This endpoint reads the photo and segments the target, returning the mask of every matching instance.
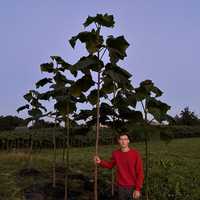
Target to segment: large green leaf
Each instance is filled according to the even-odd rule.
[[[39,109],[40,108],[44,110],[46,113],[47,109],[43,106],[42,105],[38,100],[39,99],[33,98],[31,101],[32,108],[33,107]]]
[[[79,70],[83,73],[88,74],[88,72],[91,68],[92,71],[94,71],[98,72],[103,66],[103,62],[99,60],[97,56],[93,55],[90,55],[86,57],[82,57],[77,63],[70,67],[71,74],[72,72],[73,74],[78,72]]]
[[[98,100],[98,94],[97,89],[94,89],[94,91],[93,89],[87,97],[88,101],[93,105],[96,105]],[[101,90],[100,89],[99,94],[100,99],[101,97],[108,98],[107,94],[105,93],[103,93],[105,92]]]
[[[76,112],[77,107],[76,109],[76,104],[74,102],[64,101],[61,101],[57,102],[55,105],[54,103],[54,108],[63,116],[68,115],[66,114],[73,113],[75,110]]]
[[[40,94],[38,98],[42,100],[49,100],[50,98],[51,96],[52,98],[52,91],[46,91],[48,92],[40,93]]]
[[[87,110],[80,110],[79,114],[77,114],[74,116],[76,121],[77,119],[79,121],[80,120],[84,120],[85,121],[90,117],[96,115],[96,112],[95,114],[93,110],[89,110],[85,109]]]
[[[84,76],[78,80],[71,86],[70,90],[70,94],[76,96],[76,97],[80,96],[82,92],[85,92],[96,83],[92,80],[92,76],[90,75],[86,75]]]
[[[97,91],[97,89],[94,89],[94,91],[93,89],[87,97],[88,101],[93,105],[96,105],[98,100]]]
[[[117,63],[121,58],[122,60],[127,56],[126,53],[126,49],[128,48],[129,44],[125,39],[124,36],[120,36],[116,38],[112,37],[114,36],[109,36],[107,40],[106,39],[107,48],[109,52],[110,62],[113,63]]]
[[[44,78],[40,80],[36,83],[36,88],[42,87],[48,83],[52,83],[52,79],[50,78]]]
[[[29,109],[29,105],[27,104],[23,106],[22,106],[17,109],[17,112],[19,112],[25,109]]]
[[[127,101],[129,105],[135,108],[137,103],[137,99],[135,93],[134,93],[130,91],[125,91],[124,95],[125,93],[127,100]]]
[[[87,51],[88,49],[89,54],[91,54],[97,52],[101,47],[103,43],[103,37],[100,35],[99,34],[97,30],[96,32],[93,28],[93,30],[89,32],[88,31],[80,32],[77,36],[73,36],[69,41],[72,47],[74,48],[76,44],[77,40],[79,40],[83,43],[85,43],[86,47]]]
[[[111,101],[113,105],[115,108],[123,108],[121,109],[128,107],[129,105],[125,96],[119,91],[114,98],[113,97]]]
[[[32,93],[30,91],[23,96],[25,100],[26,99],[29,103],[31,101],[33,97],[32,98]]]
[[[150,80],[144,80],[146,81],[142,81],[140,84],[140,87],[144,88],[147,92],[148,93],[153,92],[155,95],[155,97],[158,97],[162,95],[163,93],[160,89],[153,85],[155,84]]]
[[[136,123],[134,122],[139,122],[143,121],[143,116],[141,112],[139,111],[132,110],[128,108],[121,108],[117,111],[119,111],[119,115],[121,119],[126,119],[130,121]]]
[[[148,92],[145,88],[140,86],[141,87],[135,88],[136,96],[137,101],[141,101],[148,97],[150,97],[150,92]]]
[[[102,14],[98,14],[94,17],[88,16],[88,17],[84,23],[84,25],[83,23],[84,27],[86,27],[93,23],[96,23],[102,26],[109,27],[114,27],[115,22],[114,19],[113,15],[108,15],[107,13],[103,15]]]
[[[129,72],[114,64],[110,64],[110,63],[105,66],[105,71],[104,69],[103,76],[107,75],[106,76],[110,77],[110,79],[116,83],[117,83],[119,87],[125,88],[129,87],[131,90],[131,86],[129,78],[132,76]]]
[[[59,67],[59,70],[64,71],[67,69],[69,69],[71,65],[68,63],[64,61],[64,59],[59,56],[51,56],[51,58],[52,60],[57,62],[58,65],[61,65],[61,67]]]
[[[62,96],[67,97],[65,96],[69,96],[69,88],[65,87],[56,87],[55,89],[51,91],[51,95],[55,100],[56,98],[57,97]]]
[[[113,115],[114,113],[113,107],[110,105],[104,102],[103,101],[100,105],[100,114],[103,115]]]
[[[69,82],[64,75],[59,72],[58,71],[54,77],[54,79],[57,85],[62,86],[63,86],[67,83],[69,83]]]
[[[167,104],[155,99],[156,98],[149,97],[151,98],[147,98],[146,103],[146,107],[148,111],[148,112],[152,114],[156,120],[160,122],[163,121],[163,117],[165,117],[167,112],[170,108],[169,104],[168,106]]]
[[[109,94],[115,91],[115,87],[116,87],[112,79],[108,76],[105,76],[101,79],[103,80],[102,89],[101,90],[105,93]]]
[[[28,111],[28,114],[33,117],[40,117],[42,115],[42,111],[39,109],[32,109]]]
[[[44,63],[40,65],[41,70],[42,72],[46,72],[51,73],[55,71],[53,63],[52,62],[50,63]]]
[[[86,102],[87,100],[86,96],[82,93],[80,95],[76,100],[77,102],[82,103]]]

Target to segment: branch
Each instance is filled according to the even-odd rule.
[[[107,49],[106,47],[105,49],[101,56],[100,61],[102,59]]]

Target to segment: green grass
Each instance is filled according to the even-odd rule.
[[[182,139],[172,140],[169,144],[159,141],[153,142],[151,143],[150,178],[150,193],[151,199],[188,199],[199,200],[200,198],[200,142],[200,138],[192,138],[190,139]],[[20,152],[0,152],[0,199],[11,200],[22,200],[22,189],[37,181],[48,181],[52,170],[53,151],[47,150],[43,150],[40,152],[34,152],[33,157],[33,166],[44,174],[44,179],[31,179],[21,180],[16,177],[18,171],[26,167],[28,162],[28,157],[26,153]],[[74,173],[79,172],[83,173],[88,176],[93,177],[93,157],[95,153],[94,147],[87,147],[83,148],[72,148],[70,151],[70,168]],[[106,146],[100,146],[99,151],[100,156],[104,159],[109,159],[112,151],[118,146],[114,145],[108,145]],[[111,171],[106,169],[100,169],[99,173],[102,181],[103,180],[109,185],[111,175]],[[142,143],[132,143],[131,145],[140,151],[145,163],[144,144]],[[61,165],[62,151],[58,150],[57,162]]]

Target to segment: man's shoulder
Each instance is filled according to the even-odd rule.
[[[140,154],[139,150],[135,149],[137,148],[132,148],[131,146],[130,150],[131,152],[139,156],[140,156]]]
[[[113,150],[112,154],[115,155],[119,153],[120,153],[120,149],[116,149],[114,150]]]

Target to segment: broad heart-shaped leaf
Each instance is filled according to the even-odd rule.
[[[89,53],[90,54],[94,53],[98,51],[98,49],[100,49],[103,43],[103,37],[100,35],[99,35],[98,31],[95,31],[94,29],[90,32],[87,31],[81,32],[76,36],[73,36],[69,41],[72,47],[74,48],[78,39],[83,43],[85,43],[86,47],[86,48]]]
[[[96,83],[92,80],[92,76],[90,75],[86,75],[76,81],[71,87],[70,90],[70,94],[77,97],[81,95],[82,92],[86,92],[89,88],[93,86]]]
[[[61,71],[64,71],[65,69],[69,69],[70,66],[72,66],[68,63],[63,60],[65,59],[63,59],[59,56],[51,56],[51,58],[52,60],[58,62],[56,63],[62,66],[59,68]]]
[[[85,109],[87,110],[80,110],[79,114],[75,114],[74,116],[75,120],[79,121],[80,120],[84,120],[85,121],[92,116],[95,116],[96,114],[97,113],[93,110],[89,110]]]
[[[87,75],[90,70],[91,69],[92,71],[96,71],[97,72],[102,69],[103,65],[104,66],[102,61],[98,59],[99,58],[95,55],[90,55],[86,57],[82,57],[77,63],[70,67],[70,70],[72,74],[76,75],[79,70],[83,73]]]
[[[23,106],[22,106],[17,109],[17,112],[19,112],[25,109],[29,109],[29,105],[27,104]]]
[[[32,98],[32,93],[30,91],[23,96],[25,100],[26,99],[29,103],[31,101],[33,97]]]
[[[139,111],[132,110],[128,108],[121,108],[118,110],[120,118],[129,120],[130,121],[136,123],[134,122],[139,122],[143,121],[143,116],[141,112]]]
[[[136,107],[137,101],[135,93],[131,92],[133,91],[128,91],[126,89],[124,93],[127,99],[128,104],[134,108]]]
[[[46,113],[47,109],[43,106],[42,105],[38,100],[39,99],[33,98],[30,103],[31,103],[32,107],[39,109],[40,108],[44,110]]]
[[[102,79],[103,83],[102,85],[102,89],[101,90],[105,93],[109,94],[115,91],[116,86],[115,85],[112,79],[108,76],[104,76]]]
[[[164,118],[167,112],[170,108],[169,104],[168,106],[167,104],[155,99],[156,98],[149,97],[151,98],[147,98],[146,103],[146,107],[149,113],[151,113],[157,121],[162,122],[163,120],[163,116]]]
[[[42,87],[48,83],[52,83],[52,79],[50,78],[44,78],[40,80],[36,83],[36,88]]]
[[[39,118],[45,117],[51,114],[51,112],[50,112],[43,114],[39,114],[39,111],[38,114],[30,117],[25,119],[27,120],[25,121],[29,122],[35,120],[39,120]],[[38,111],[34,111],[32,112],[36,112]]]
[[[97,89],[94,89],[94,91],[93,89],[87,97],[87,99],[92,105],[96,105],[98,100],[98,96]],[[100,90],[99,93],[100,98],[101,97],[105,97],[106,99],[108,97],[106,93],[103,92],[105,91]]]
[[[62,87],[55,87],[53,91],[52,89],[50,92],[50,95],[53,96],[51,97],[55,99],[56,97],[63,96],[69,96],[69,88],[64,86]]]
[[[28,114],[33,117],[38,117],[42,115],[42,111],[39,109],[30,109],[32,110],[28,110]]]
[[[40,65],[41,70],[42,72],[46,72],[51,73],[55,71],[53,63],[52,62],[50,63],[44,63]]]
[[[104,125],[106,125],[106,122],[110,121],[110,118],[106,115],[101,115],[99,119],[99,122]]]
[[[117,108],[123,108],[121,109],[128,107],[129,105],[126,98],[122,93],[120,90],[119,92],[117,92],[116,96],[114,98],[113,97],[111,101],[114,107]]]
[[[34,90],[28,90],[30,91],[23,96],[25,100],[26,99],[28,102],[32,102],[30,101],[34,98],[38,98],[38,97],[40,93],[38,91]]]
[[[76,112],[77,107],[76,109],[76,104],[74,102],[70,101],[61,101],[57,102],[55,105],[54,103],[54,108],[63,116],[68,115],[66,114],[73,113],[75,110]]]
[[[100,105],[100,115],[102,116],[106,115],[110,115],[111,116],[115,114],[113,108],[113,107],[106,103],[102,102]]]
[[[94,89],[94,91],[93,89],[87,97],[87,100],[91,103],[89,104],[96,105],[97,104],[98,98],[97,93],[97,89]]]
[[[54,79],[57,85],[62,86],[63,86],[67,83],[69,83],[69,82],[64,75],[59,72],[58,71],[54,77]]]
[[[103,73],[103,76],[109,76],[112,80],[113,81],[118,84],[118,86],[122,87],[123,88],[127,88],[125,87],[130,85],[130,80],[128,79],[132,76],[129,72],[114,64],[108,63],[105,67],[105,69]]]
[[[49,100],[50,98],[51,96],[52,98],[52,91],[46,91],[48,92],[40,93],[41,94],[37,97],[41,100]]]
[[[142,81],[140,84],[140,87],[144,88],[147,92],[153,92],[155,95],[155,97],[158,97],[162,95],[163,93],[159,88],[155,87],[153,82],[150,80],[144,80],[146,81]]]
[[[87,101],[87,98],[86,97],[82,92],[78,98],[76,98],[76,102],[83,103]]]
[[[129,44],[125,39],[124,36],[120,36],[116,38],[112,37],[114,36],[109,36],[107,40],[106,39],[107,48],[109,52],[110,62],[113,63],[117,63],[121,58],[122,60],[127,56],[126,53],[126,49],[128,48]]]
[[[103,15],[102,14],[98,14],[94,17],[88,16],[88,17],[84,23],[84,25],[83,23],[84,27],[86,27],[93,23],[96,23],[102,26],[109,27],[114,27],[115,22],[114,19],[113,15],[108,15],[107,13]]]
[[[137,88],[135,88],[136,96],[137,101],[141,101],[148,97],[150,97],[151,93],[144,88],[146,87],[141,87],[141,86]]]

